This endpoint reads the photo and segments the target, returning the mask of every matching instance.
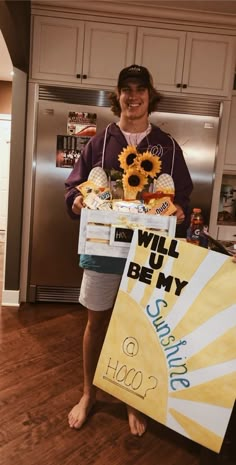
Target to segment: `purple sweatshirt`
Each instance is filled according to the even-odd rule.
[[[109,170],[120,170],[120,166],[118,156],[124,148],[128,145],[126,140],[120,129],[116,123],[111,123],[104,131],[92,137],[85,147],[79,159],[65,182],[66,191],[65,196],[66,203],[69,215],[74,219],[78,219],[78,215],[75,215],[72,211],[72,205],[75,198],[80,192],[74,187],[86,181],[92,168],[99,166]],[[137,147],[139,152],[142,153],[148,150],[152,153],[158,155],[162,161],[161,174],[166,173],[171,175],[174,181],[175,189],[175,194],[174,203],[179,204],[183,209],[186,215],[186,220],[183,225],[177,226],[176,237],[185,237],[189,218],[189,201],[193,186],[192,182],[181,148],[173,138],[156,126],[152,125],[151,133],[144,137]],[[106,272],[105,268],[97,270]],[[116,261],[121,259],[112,259]],[[110,261],[112,258],[107,257]],[[96,257],[101,259],[102,257]]]
[[[174,203],[179,204],[186,213],[189,205],[189,200],[193,187],[192,181],[181,149],[177,142],[164,132],[158,127],[152,125],[152,131],[138,144],[138,151],[142,153],[148,150],[158,155],[162,162],[161,174],[166,173],[172,175],[175,187],[175,194]],[[65,182],[66,190],[65,196],[70,215],[74,218],[77,216],[72,213],[71,209],[74,199],[79,194],[75,186],[86,181],[92,168],[98,166],[102,166],[102,157],[105,131],[91,138],[69,176]],[[128,145],[126,140],[119,128],[114,122],[108,127],[104,153],[104,169],[109,169],[120,170],[118,156],[124,148]],[[173,160],[173,151],[175,151],[175,155]],[[172,170],[172,162],[173,164],[173,173]]]

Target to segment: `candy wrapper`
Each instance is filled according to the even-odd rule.
[[[121,212],[136,213],[146,213],[148,210],[147,206],[141,202],[137,200],[138,201],[123,201],[115,200],[117,201],[113,201],[113,210]]]
[[[108,188],[108,181],[107,176],[104,170],[100,167],[96,167],[91,170],[87,181],[75,187],[81,192],[84,198],[84,202],[87,207],[94,210],[97,209],[111,209],[111,192]]]
[[[166,174],[161,174],[155,181],[154,179],[153,188],[154,192],[150,193],[151,192],[144,192],[142,195],[143,199],[148,207],[148,213],[151,214],[168,215],[172,215],[176,212],[176,208],[172,201],[174,199],[175,191],[174,183],[173,179],[170,175]]]
[[[154,192],[143,192],[142,196],[144,203],[139,200],[112,200],[112,195],[108,185],[109,185],[107,176],[104,170],[100,167],[96,167],[91,170],[87,181],[77,186],[76,187],[84,197],[84,202],[87,208],[94,210],[113,210],[121,212],[136,213],[143,213],[163,215],[172,215],[177,211],[172,201],[174,197],[175,190],[173,180],[171,176],[167,174],[160,175],[157,180],[154,180]]]
[[[92,192],[91,192],[84,198],[84,202],[87,207],[94,210],[98,209],[102,209],[102,210],[106,209],[110,209],[112,208],[111,197],[111,193],[109,189],[105,189],[104,191],[98,193]]]
[[[100,188],[93,182],[91,181],[87,181],[81,184],[76,186],[76,188],[83,196],[85,198],[91,193],[96,193],[96,194],[100,192]]]
[[[150,207],[149,211],[146,213],[150,214],[169,215],[167,216],[173,215],[176,211],[177,210],[175,206],[172,202],[169,197],[163,197],[159,199],[153,199],[153,200],[149,202],[148,207]]]

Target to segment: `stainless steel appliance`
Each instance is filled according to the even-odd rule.
[[[82,273],[78,265],[77,249],[79,229],[79,221],[73,221],[67,214],[64,199],[64,183],[69,173],[69,168],[62,168],[56,167],[56,145],[57,135],[67,134],[67,119],[70,111],[97,113],[97,133],[109,123],[117,119],[112,113],[109,107],[108,92],[101,90],[74,89],[46,86],[39,86],[39,92],[35,155],[35,169],[33,210],[31,214],[31,238],[27,301],[78,302]],[[220,102],[215,101],[191,100],[180,97],[168,97],[163,98],[159,104],[159,111],[151,115],[150,120],[174,137],[182,148],[194,183],[194,190],[190,205],[202,208],[206,224],[209,220],[214,177],[214,172],[220,109]]]

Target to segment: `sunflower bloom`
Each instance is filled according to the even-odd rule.
[[[124,190],[131,192],[134,194],[136,194],[141,191],[142,191],[144,187],[147,183],[147,177],[139,171],[136,169],[132,167],[132,168],[128,169],[124,175],[123,176],[123,184]]]
[[[137,160],[138,154],[136,147],[131,145],[128,145],[121,153],[118,157],[120,163],[120,167],[125,171],[129,169]]]
[[[140,170],[145,176],[149,176],[153,179],[161,170],[161,165],[162,163],[159,157],[154,155],[147,151],[142,154],[139,155],[138,163],[139,163]]]

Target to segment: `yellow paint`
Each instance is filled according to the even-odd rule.
[[[186,432],[189,438],[203,445],[204,446],[213,450],[216,452],[219,452],[221,447],[222,442],[222,438],[214,433],[203,427],[198,423],[181,414],[175,410],[171,408],[170,411],[171,414],[175,419],[182,427]]]
[[[178,240],[179,258],[164,256],[162,269],[154,271],[151,284],[145,284],[136,279],[123,277],[108,330],[95,375],[94,384],[126,403],[136,408],[162,424],[167,424],[167,415],[170,413],[185,432],[187,437],[217,452],[220,450],[224,435],[220,437],[205,427],[205,405],[214,406],[215,413],[221,422],[222,410],[230,415],[236,395],[236,370],[222,376],[220,365],[232,361],[236,351],[236,326],[224,330],[224,320],[220,329],[221,334],[214,335],[214,317],[235,304],[236,267],[230,258],[226,260],[218,271],[210,270],[213,276],[207,280],[205,285],[192,303],[185,300],[182,317],[173,329],[168,322],[173,308],[180,298],[172,292],[156,289],[156,276],[168,264],[170,274],[190,284],[196,272],[205,273],[203,262],[210,252],[206,249]],[[173,343],[164,344],[168,338],[161,339],[161,333],[153,323],[152,318],[148,319],[146,308],[151,300],[154,307],[157,299],[164,301],[157,319],[157,326],[160,321],[169,328]],[[184,347],[188,348],[188,336],[209,321],[209,335],[205,330],[204,339],[204,348],[193,347],[194,355],[190,358],[185,357]],[[142,266],[149,266],[150,247],[140,247],[132,241],[127,263],[132,261]],[[191,404],[189,410],[189,416],[182,415],[181,408],[168,409],[169,398],[192,401],[194,409],[199,407],[199,417],[203,421],[198,423],[191,418]],[[173,379],[181,373],[181,365],[188,367],[182,378],[191,379],[191,373],[199,369],[199,378],[194,386],[187,387],[179,383],[173,384]],[[201,369],[205,369],[219,365],[212,379],[204,382],[201,377]],[[130,387],[132,378],[136,373],[142,380],[139,386]],[[181,361],[175,368],[171,367],[170,360],[175,357]],[[178,345],[178,341],[182,341],[180,351],[175,355],[174,343]],[[130,340],[129,347],[130,352],[124,349],[126,342]],[[166,248],[173,238],[166,237]]]
[[[157,342],[155,333],[144,314],[143,309],[127,294],[120,290],[106,337],[104,345],[93,383],[106,391],[147,414],[149,417],[158,418],[161,423],[166,423],[168,388],[168,378],[166,365],[162,350]],[[110,366],[116,366],[117,360],[121,363],[119,366],[126,365],[129,369],[134,368],[137,372],[141,370],[145,374],[142,386],[136,392],[131,390],[126,390],[118,385],[104,379],[104,375],[110,372],[110,379],[114,374],[114,370],[107,369],[108,363],[111,358]],[[124,341],[128,338],[133,338],[138,341],[138,353],[134,356],[127,356],[123,351]],[[155,379],[157,379],[158,383],[156,389],[149,389],[155,385]],[[124,387],[124,382],[119,384]],[[148,394],[144,397],[146,390]]]

